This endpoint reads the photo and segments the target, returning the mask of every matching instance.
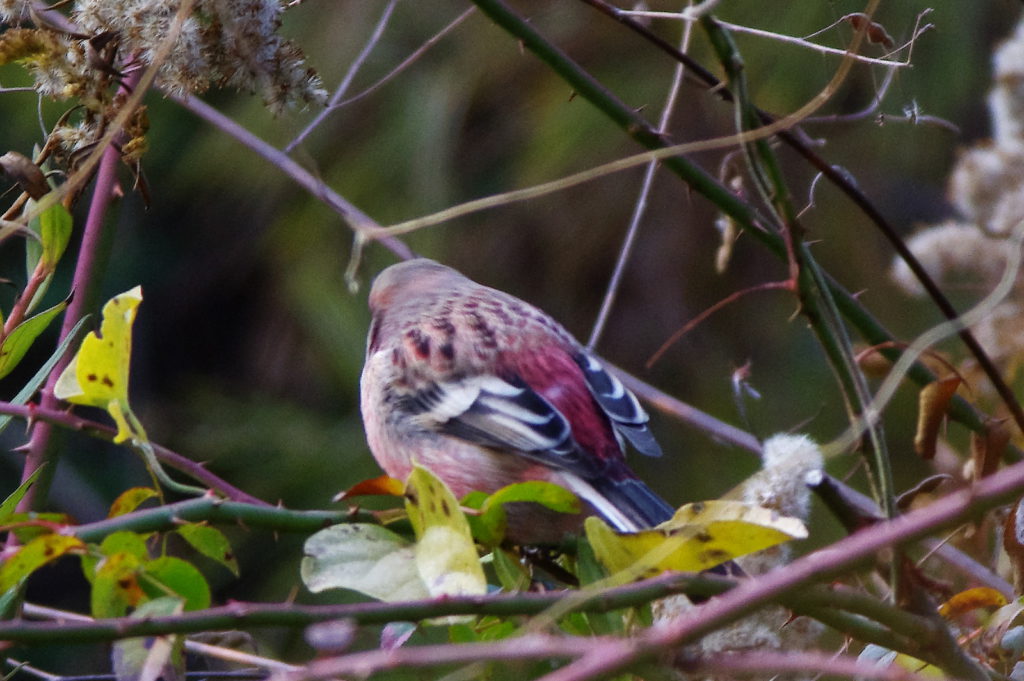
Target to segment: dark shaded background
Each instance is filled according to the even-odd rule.
[[[342,281],[352,234],[337,217],[272,167],[172,102],[150,95],[151,149],[144,161],[152,202],[129,193],[111,217],[117,228],[103,289],[109,296],[141,283],[145,295],[136,326],[132,401],[153,439],[209,466],[211,470],[257,496],[298,508],[324,508],[338,490],[379,473],[363,439],[356,400],[366,327],[365,282],[394,257],[372,246],[360,271],[365,287],[352,296]],[[488,20],[478,14],[380,91],[333,114],[294,155],[340,193],[384,225],[488,194],[542,182],[638,151],[637,146]],[[777,292],[755,293],[716,315],[683,339],[650,371],[643,363],[684,322],[735,290],[785,277],[785,266],[743,237],[724,276],[714,273],[714,208],[668,174],[660,174],[626,282],[598,352],[698,408],[741,426],[730,393],[730,374],[748,361],[762,400],[748,404],[757,435],[799,428],[826,442],[845,426],[841,399],[821,353],[789,297]],[[901,231],[951,215],[943,184],[959,148],[987,135],[986,93],[992,47],[1013,28],[1019,2],[883,2],[878,19],[900,43],[926,6],[936,27],[915,47],[913,68],[902,70],[883,105],[889,121],[806,125],[827,159],[844,167]],[[463,218],[408,237],[412,248],[543,307],[583,339],[590,333],[643,173],[638,168],[534,200]],[[939,318],[934,309],[894,291],[886,276],[891,250],[852,204],[822,182],[803,220],[822,263],[900,337],[911,338]],[[673,66],[665,56],[579,2],[517,2],[533,23],[628,103],[656,121]],[[653,425],[668,455],[660,460],[633,459],[636,470],[672,503],[721,495],[756,467],[756,460],[657,413]],[[122,450],[69,436],[50,504],[85,521],[98,519],[121,490],[147,481],[140,462]],[[334,88],[371,31],[385,3],[307,1],[287,13],[286,33],[302,45],[329,88]],[[760,38],[737,36],[757,105],[780,114],[796,110],[829,81],[839,60]],[[239,581],[214,565],[204,565],[219,598],[282,600],[292,592],[311,601],[297,579],[302,537],[282,537],[233,531],[244,571]],[[382,40],[353,84],[352,94],[373,83],[465,8],[461,1],[401,2]],[[807,35],[862,7],[859,2],[724,0],[717,10],[721,19],[793,35]],[[210,92],[204,98],[272,144],[283,146],[313,116],[310,111],[274,118],[246,93]],[[732,110],[694,88],[685,87],[671,129],[677,140],[695,140],[730,133]],[[0,95],[0,149],[27,152],[41,139],[33,94]],[[887,413],[887,427],[901,485],[915,482],[921,469],[911,456],[914,395],[906,394]],[[860,66],[822,113],[851,112],[867,106],[884,74]],[[814,174],[787,150],[780,151],[795,195],[804,204]],[[60,564],[68,594],[45,594],[58,605],[85,608],[75,566]],[[957,125],[961,132],[893,120],[912,106]],[[40,349],[0,389],[11,396],[50,350]],[[3,494],[15,487],[21,456],[8,452],[0,458]],[[21,277],[19,244],[3,252],[4,276]],[[699,30],[691,54],[719,73]],[[819,38],[839,47],[852,33],[844,23]],[[724,153],[708,152],[693,159],[717,174]],[[7,87],[25,81],[17,67],[3,67],[0,82]],[[652,28],[675,42],[680,27],[661,21]],[[43,103],[44,120],[53,124],[61,105]],[[855,466],[851,457],[830,464],[840,474]],[[836,529],[824,522],[818,536],[835,535]],[[22,432],[7,434],[12,447],[23,441]]]

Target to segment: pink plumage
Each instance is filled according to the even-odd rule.
[[[636,478],[624,462],[623,441],[628,440],[640,452],[657,457],[661,452],[647,428],[647,417],[634,396],[601,366],[564,328],[540,310],[508,294],[477,284],[454,270],[428,259],[416,259],[388,267],[375,279],[368,301],[373,317],[361,382],[362,412],[370,448],[381,467],[394,478],[405,479],[414,460],[431,469],[460,497],[473,490],[490,492],[514,482],[542,480],[564,485],[587,503],[587,513],[598,513],[619,530],[636,530],[669,518],[673,509]],[[582,518],[549,512],[533,504],[517,504],[510,514],[509,538],[524,544],[551,541],[578,527]]]

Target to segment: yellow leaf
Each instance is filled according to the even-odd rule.
[[[459,595],[481,595],[486,593],[486,581],[470,531],[469,525],[454,496],[446,486],[426,468],[415,465],[406,484],[407,510],[417,538],[415,556],[420,575],[432,596]]]
[[[976,587],[957,593],[938,608],[939,615],[948,619],[952,619],[978,608],[999,608],[1005,606],[1008,602],[1005,596],[998,591],[989,587]]]
[[[120,443],[135,435],[128,422],[128,389],[132,326],[142,297],[141,287],[136,287],[111,299],[103,307],[100,334],[91,331],[83,341],[78,352],[59,378],[54,392],[57,397],[72,403],[105,408],[118,426],[118,431],[114,441]]]
[[[54,534],[47,534],[35,538],[20,548],[12,555],[0,562],[0,594],[2,594],[41,567],[68,553],[83,553],[86,548],[85,544],[76,537]]]
[[[597,517],[590,517],[584,522],[587,536],[599,561],[611,572],[624,581],[653,575],[665,571],[701,571],[737,557],[765,549],[792,539],[805,538],[807,533],[803,523],[797,519],[780,515],[772,510],[735,501],[720,500],[687,505],[679,509],[671,519],[653,529],[634,533],[619,534]]]

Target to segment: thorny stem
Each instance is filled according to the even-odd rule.
[[[641,581],[584,593],[573,591],[503,593],[388,603],[371,602],[341,605],[312,605],[239,602],[195,612],[141,620],[131,617],[94,620],[72,616],[59,623],[34,623],[23,621],[0,623],[0,639],[23,643],[40,644],[56,640],[64,642],[90,642],[144,635],[176,634],[223,628],[278,626],[298,627],[329,620],[350,619],[360,625],[383,624],[396,621],[418,621],[442,615],[514,616],[541,615],[557,607],[562,612],[605,612],[643,605],[654,600],[682,593],[717,595],[736,587],[734,581],[720,576],[675,573],[662,575]],[[785,601],[784,605],[799,614],[822,618],[839,631],[865,641],[898,648],[914,649],[912,641],[928,634],[927,621],[868,595],[848,590],[841,599],[835,599],[831,587],[815,585]],[[97,534],[84,532],[75,536],[97,542]],[[287,511],[296,516],[316,513]]]
[[[591,350],[596,346],[605,327],[615,301],[619,288],[645,213],[653,182],[659,163],[653,161],[646,166],[639,194],[627,229],[627,233],[622,245],[600,309],[585,347]],[[674,110],[678,94],[685,77],[685,64],[677,63],[658,125],[658,130],[666,134]],[[680,50],[685,52],[689,43],[692,32],[692,24],[686,23],[680,42]]]
[[[78,526],[66,526],[62,532],[88,542],[99,542],[108,535],[120,531],[129,531],[139,533],[163,531],[177,527],[182,521],[207,522],[228,525],[233,524],[249,528],[260,528],[283,532],[311,533],[334,524],[349,522],[358,522],[379,524],[371,512],[354,509],[331,511],[309,511],[289,509],[277,506],[259,505],[222,500],[209,494],[201,497],[140,510],[127,514]]]
[[[25,318],[31,304],[40,288],[46,281],[53,270],[40,259],[24,289],[15,302],[3,326],[3,338],[9,336]]]

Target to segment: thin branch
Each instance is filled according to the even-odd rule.
[[[640,191],[634,206],[626,234],[597,316],[592,328],[586,347],[591,350],[596,346],[605,327],[618,292],[637,237],[648,204],[648,200],[658,166],[657,162],[652,161],[645,169]],[[662,134],[667,134],[670,120],[675,110],[675,106],[685,75],[685,65],[677,62],[657,127]],[[680,41],[680,51],[686,52],[692,33],[692,23],[686,23]]]
[[[336,108],[340,108],[358,101],[371,94],[388,83],[417,61],[424,54],[439,42],[476,11],[475,7],[471,6],[438,32],[422,44],[405,59],[379,80],[354,96],[339,103]]]
[[[657,409],[697,428],[707,433],[714,439],[720,442],[738,447],[760,456],[762,449],[757,437],[679,400],[606,361],[602,360],[603,365],[615,374],[628,389]]]
[[[801,38],[726,22],[716,18],[718,23],[732,32],[749,34],[808,49],[824,54],[840,56],[845,56],[849,53],[843,49],[830,47]],[[621,15],[632,17],[683,20],[689,23],[692,19],[684,14],[669,12],[647,11],[642,10],[630,11],[620,10]],[[885,58],[874,58],[857,54],[852,57],[857,62],[871,65],[884,66],[892,68],[906,68],[910,66],[909,56],[906,61],[896,61]],[[893,54],[901,52],[912,46],[922,33],[935,27],[929,24],[916,31],[906,43],[892,50]]]
[[[650,357],[645,365],[648,370],[660,360],[669,349],[682,338],[714,314],[751,293],[766,291],[782,291],[790,293],[795,292],[795,283],[789,279],[784,281],[768,282],[750,287],[734,292],[725,298],[718,301],[687,322],[667,339],[662,344]]]
[[[353,61],[338,87],[332,95],[326,107],[319,112],[309,124],[284,147],[284,153],[289,153],[306,139],[330,114],[338,105],[354,79],[356,75],[380,40],[397,4],[397,0],[389,0],[370,37],[360,52]]]
[[[187,652],[239,664],[243,664],[262,669],[277,671],[297,671],[300,667],[238,650],[217,646],[186,638],[184,642],[184,647]],[[96,621],[94,618],[76,613],[31,603],[25,603],[22,608],[24,615],[37,619],[44,619],[62,622],[92,623]]]
[[[212,125],[262,157],[335,212],[358,234],[380,226],[376,221],[353,205],[282,151],[272,146],[220,112],[196,97],[171,97],[181,106]],[[413,253],[406,245],[397,239],[379,239],[391,251],[402,258],[412,257]]]
[[[504,663],[522,660],[573,658],[600,651],[602,647],[617,639],[606,637],[581,637],[532,633],[490,642],[471,642],[372,650],[331,658],[312,661],[300,672],[273,675],[272,681],[312,681],[354,675],[362,678],[374,673],[406,667],[425,668],[451,664],[461,664],[498,659]]]
[[[215,608],[147,619],[128,617],[98,620],[26,603],[25,616],[56,621],[51,622],[13,621],[0,623],[0,639],[29,644],[94,642],[146,635],[187,634],[203,630],[276,626],[298,628],[325,621],[345,619],[360,625],[377,625],[397,621],[419,621],[445,615],[508,616],[546,615],[556,608],[562,616],[571,612],[601,613],[642,605],[661,598],[683,593],[713,596],[735,587],[735,581],[718,575],[666,574],[648,580],[599,590],[537,593],[506,593],[394,603],[374,602],[339,605],[308,605],[289,603],[251,603],[235,602]],[[795,594],[783,604],[796,613],[820,619],[841,633],[894,649],[915,650],[913,642],[928,634],[927,621],[869,595],[847,589],[838,591],[833,587],[815,585]]]

